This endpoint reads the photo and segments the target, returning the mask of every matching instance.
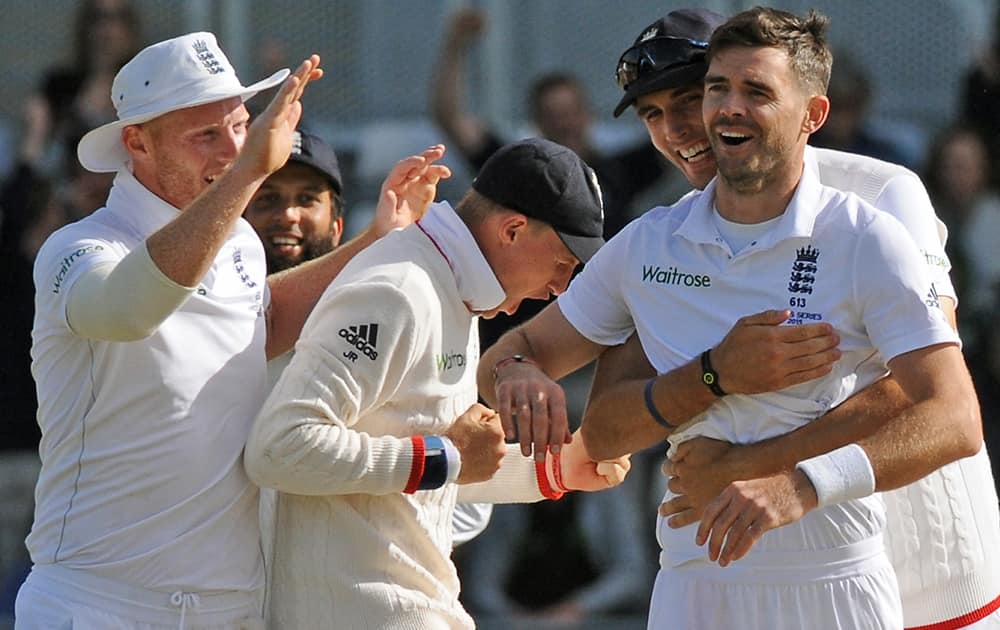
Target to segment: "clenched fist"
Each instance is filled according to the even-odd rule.
[[[496,412],[480,404],[476,403],[458,417],[445,434],[454,444],[460,453],[462,465],[456,483],[461,484],[475,483],[489,480],[499,469],[505,453],[504,436],[499,416]]]

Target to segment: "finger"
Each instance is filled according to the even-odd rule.
[[[441,179],[446,179],[452,177],[452,171],[449,167],[444,165],[435,164],[429,166],[425,177],[429,178],[434,177],[434,183]]]
[[[668,517],[686,510],[690,509],[689,500],[684,495],[673,497],[670,499],[661,503],[658,510],[659,516]]]
[[[732,502],[720,515],[714,522],[708,544],[708,555],[710,560],[714,561],[718,560],[727,537],[730,533],[738,518],[740,518],[741,512]]]
[[[671,469],[672,461],[670,458],[665,458],[661,466],[661,474],[668,477],[674,476]]]
[[[780,389],[807,382],[830,373],[833,369],[833,363],[811,369],[786,375],[780,382]]]
[[[533,446],[533,450],[536,461],[543,461],[548,448],[550,431],[549,406],[549,402],[544,392],[538,391],[531,395],[530,407],[532,422],[532,433],[534,437]]]
[[[731,547],[728,552],[724,551],[723,556],[720,560],[720,566],[727,566],[730,562],[738,560],[746,555],[752,547],[762,536],[768,529],[764,524],[759,521],[754,521]],[[728,543],[726,547],[730,547]]]
[[[319,68],[320,58],[317,54],[312,54],[302,65],[302,72],[299,74],[300,78],[300,82],[297,87],[295,97],[295,101],[300,99],[306,87],[311,81],[316,80],[322,77],[323,71]]]
[[[819,338],[834,335],[834,328],[828,323],[824,323],[805,324],[790,326],[782,326],[776,329],[777,339],[782,342],[789,343],[796,343],[806,341],[815,338]]]
[[[421,155],[429,162],[435,161],[444,155],[445,151],[445,145],[441,144],[437,144],[429,147],[423,151]]]
[[[792,311],[783,308],[782,310],[770,310],[764,311],[740,318],[737,325],[770,325],[775,326],[781,324],[791,317]]]
[[[720,516],[728,505],[729,501],[727,495],[721,494],[710,502],[703,511],[700,525],[696,533],[696,544],[700,546],[705,544],[711,531],[714,527],[716,521]]]
[[[699,518],[697,511],[693,509],[687,509],[679,512],[671,516],[667,521],[668,526],[673,529],[679,529],[698,522]]]
[[[524,402],[518,404],[514,412],[518,431],[518,438],[521,448],[522,455],[526,457],[531,456],[533,439],[531,409],[530,404]],[[544,459],[544,448],[541,453]]]
[[[682,480],[676,476],[668,477],[667,488],[673,493],[677,495],[685,495],[686,493]]]
[[[572,438],[567,439],[567,434],[569,434],[568,415],[566,410],[565,399],[561,394],[553,394],[547,402],[547,409],[549,426],[547,439],[553,453],[559,453],[563,443],[568,443]]]
[[[516,424],[516,417],[514,416],[510,397],[498,391],[497,394],[498,406],[497,410],[500,416],[504,432],[505,440],[511,441],[518,439],[518,434]]]

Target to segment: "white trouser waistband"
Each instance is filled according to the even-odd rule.
[[[208,625],[228,623],[236,619],[260,614],[261,607],[257,594],[253,592],[225,591],[192,592],[180,591],[167,592],[155,591],[95,575],[87,571],[56,565],[34,565],[27,581],[30,586],[85,605],[145,621],[167,625],[180,623],[182,628],[185,621]]]
[[[878,534],[867,539],[839,547],[815,550],[753,552],[723,568],[707,559],[707,545],[705,556],[673,567],[678,570],[703,571],[710,573],[712,579],[729,582],[750,582],[793,583],[845,578],[873,572],[889,564],[885,553],[882,535]],[[671,568],[670,558],[665,550],[660,553],[661,568]]]

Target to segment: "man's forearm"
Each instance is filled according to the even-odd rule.
[[[718,398],[700,381],[701,371],[696,361],[656,377],[649,394],[652,411],[646,401],[646,386],[655,373],[647,361],[644,369],[637,360],[615,357],[616,348],[605,353],[600,360],[582,430],[591,456],[598,460],[605,460],[641,450],[664,440],[676,428],[708,409]],[[612,373],[626,373],[634,376],[646,373],[649,377],[617,382]],[[653,417],[653,410],[659,415],[659,420]]]

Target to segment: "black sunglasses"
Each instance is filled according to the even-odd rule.
[[[620,88],[627,90],[629,86],[646,74],[653,72],[660,72],[678,66],[690,64],[703,58],[709,45],[707,41],[665,36],[661,36],[646,40],[630,48],[623,53],[618,63],[615,74],[616,81]]]

